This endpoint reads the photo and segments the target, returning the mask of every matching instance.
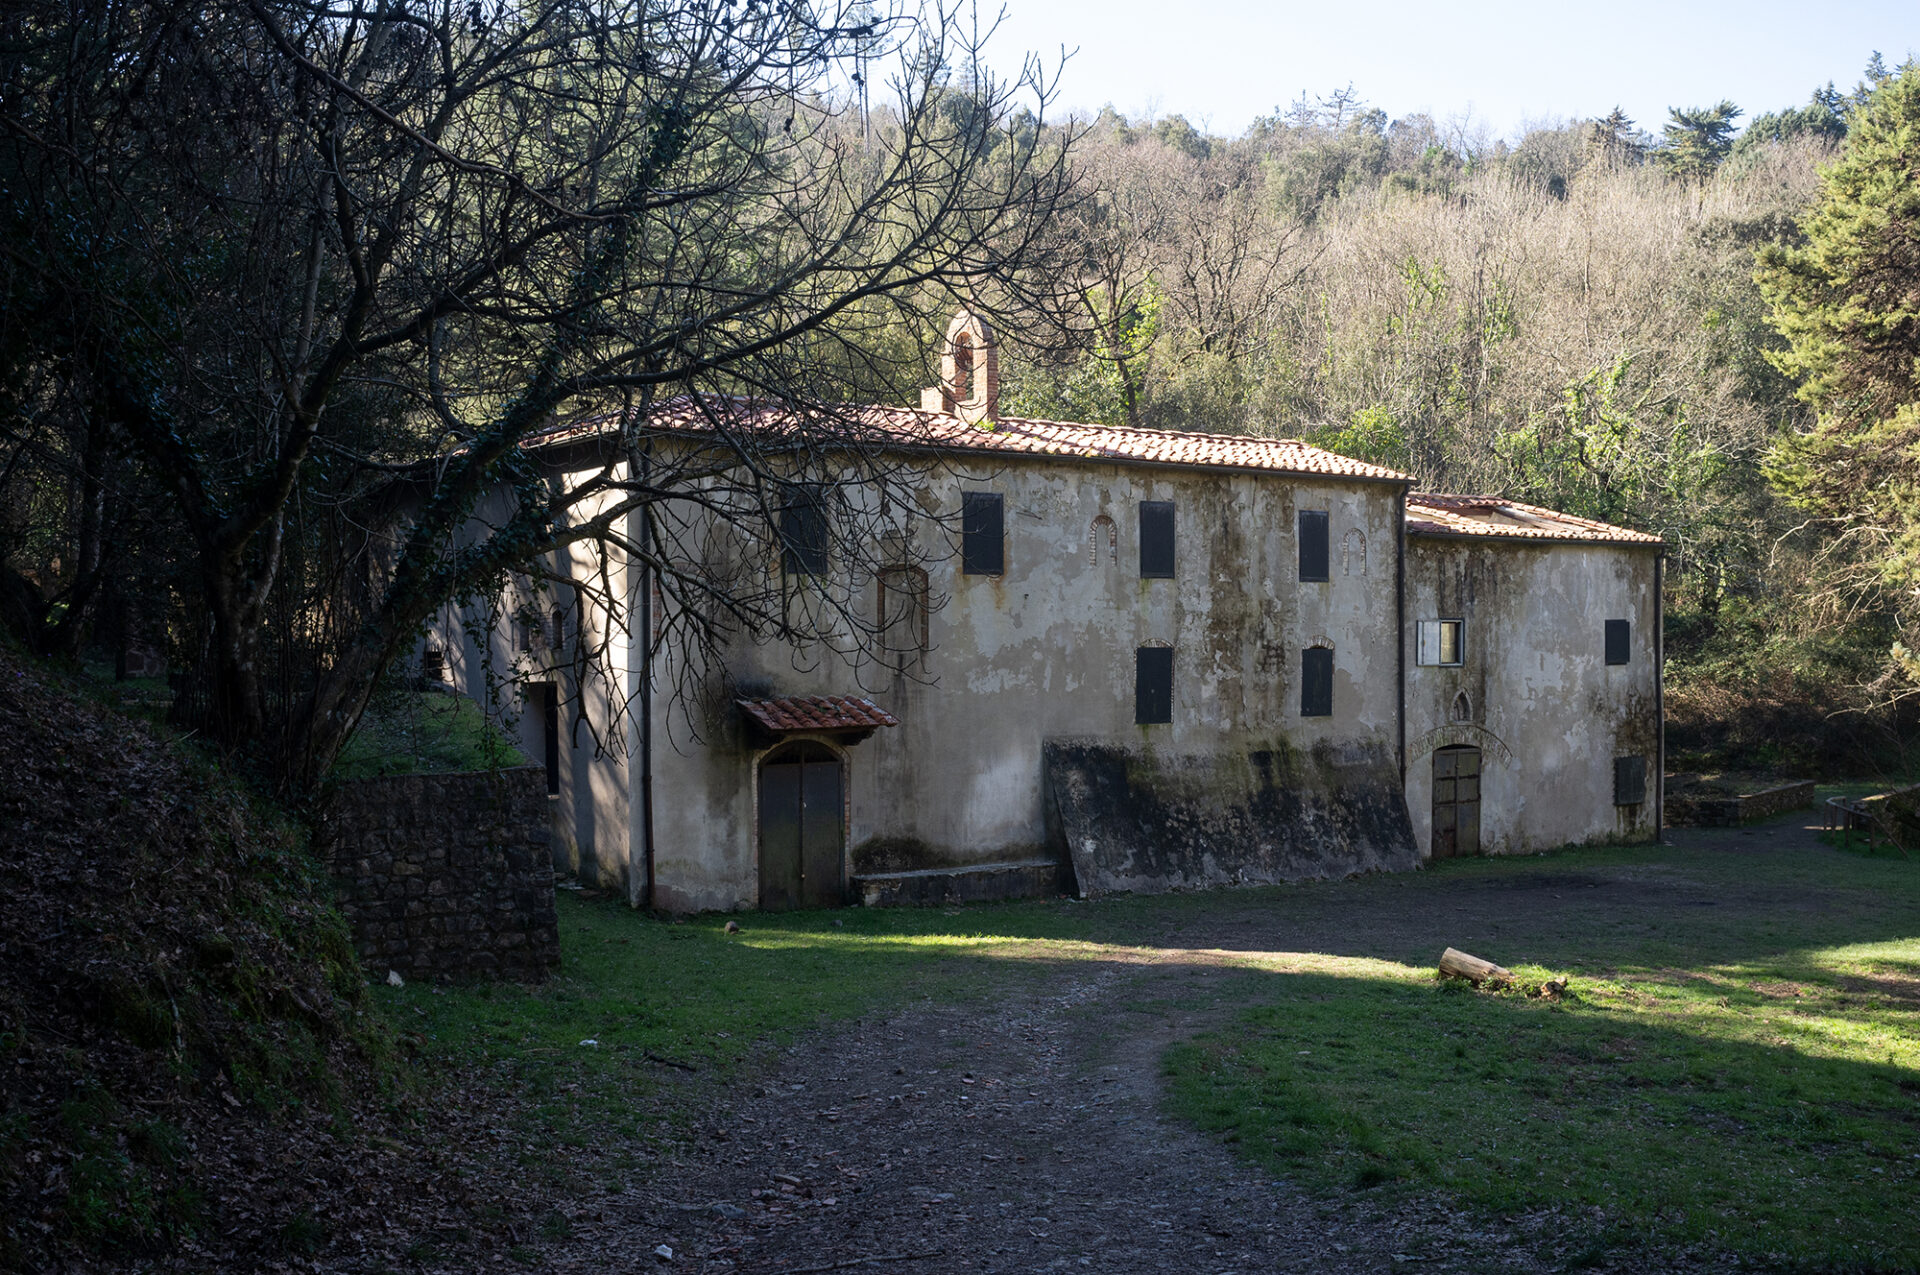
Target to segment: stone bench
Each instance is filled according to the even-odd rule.
[[[853,879],[853,896],[867,906],[924,906],[1048,897],[1070,892],[1071,882],[1065,865],[1054,859],[1039,858],[1015,861],[906,871],[858,874]]]

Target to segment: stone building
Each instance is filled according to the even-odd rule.
[[[621,632],[597,634],[629,677],[630,713],[616,714],[607,691],[534,681],[517,717],[529,756],[546,761],[563,866],[664,909],[683,910],[930,901],[1283,881],[1415,867],[1428,855],[1525,852],[1576,842],[1657,836],[1660,777],[1658,539],[1501,500],[1413,494],[1406,476],[1293,441],[1001,418],[993,335],[964,311],[947,331],[942,382],[919,409],[858,408],[866,427],[900,455],[919,521],[912,553],[845,588],[845,597],[873,610],[883,647],[842,659],[807,645],[734,640],[710,682],[699,739],[676,729],[669,697],[638,692],[686,680],[670,647],[647,661]],[[463,690],[533,644],[467,616],[436,638]],[[607,421],[557,429],[531,449],[556,482],[576,481],[612,462]],[[699,446],[701,405],[683,400],[649,414],[653,437]],[[836,566],[785,546],[763,554],[770,578],[833,580]],[[609,586],[659,606],[637,570],[587,561],[553,566],[576,579],[604,569]],[[747,428],[780,429],[784,409],[747,405]]]
[[[1662,545],[1656,537],[1498,498],[1409,493],[1406,500],[1405,596],[1410,657],[1403,704],[1407,734],[1405,797],[1422,854],[1526,853],[1578,842],[1651,840],[1659,835],[1662,762],[1661,646]]]

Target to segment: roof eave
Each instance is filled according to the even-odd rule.
[[[1387,473],[1377,475],[1332,473],[1308,469],[1216,464],[1100,454],[1086,455],[1070,451],[1027,451],[1011,449],[977,448],[935,442],[889,440],[877,444],[883,450],[913,452],[999,463],[1017,461],[1112,465],[1191,472],[1267,476],[1396,486],[1410,491],[1414,481],[1410,476]],[[617,438],[617,429],[570,438],[557,438],[546,441],[530,440],[527,449],[545,459],[598,446],[603,449],[611,439]],[[687,439],[687,435],[662,430],[652,437]]]
[[[902,450],[922,450],[963,457],[987,456],[996,459],[1111,465],[1225,474],[1256,475],[1395,485],[1411,490],[1413,479],[1407,476],[1340,474],[1301,469],[1255,466],[1213,464],[1100,454],[1091,456],[1067,451],[1057,452],[975,449],[937,444],[895,443],[889,445]]]
[[[1665,550],[1666,543],[1658,538],[1625,540],[1600,536],[1565,535],[1521,535],[1493,531],[1479,532],[1430,530],[1408,527],[1409,538],[1447,539],[1478,542],[1495,540],[1510,543],[1545,545],[1575,545],[1630,549],[1650,549]]]

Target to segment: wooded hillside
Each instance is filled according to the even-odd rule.
[[[1499,494],[1657,533],[1668,541],[1670,709],[1681,763],[1905,769],[1905,611],[1887,576],[1863,565],[1904,521],[1891,494],[1862,522],[1848,498],[1872,482],[1858,471],[1820,483],[1782,481],[1781,464],[1824,430],[1819,404],[1803,397],[1782,320],[1758,273],[1764,252],[1799,250],[1824,189],[1822,177],[1875,110],[1908,119],[1896,101],[1915,73],[1890,74],[1876,57],[1850,96],[1825,86],[1802,107],[1761,114],[1736,136],[1736,106],[1675,110],[1658,138],[1621,115],[1531,130],[1511,145],[1418,117],[1391,121],[1347,91],[1297,104],[1233,140],[1201,136],[1179,116],[1131,122],[1108,110],[1093,122],[1079,152],[1092,194],[1066,230],[1085,266],[1079,344],[1067,358],[1008,360],[1015,412],[1157,427],[1288,434],[1412,473],[1426,489]],[[1880,171],[1911,186],[1911,148],[1900,161],[1883,152]],[[1920,292],[1912,256],[1892,271],[1908,299]],[[1919,390],[1909,361],[1884,411]]]
[[[546,575],[552,557],[584,543],[646,568],[663,593],[658,636],[698,671],[735,629],[770,638],[822,630],[765,588],[703,568],[675,535],[714,474],[663,469],[646,444],[651,405],[686,392],[756,395],[794,407],[804,426],[775,445],[721,415],[711,423],[737,455],[727,516],[742,544],[777,545],[780,508],[825,499],[833,554],[855,577],[872,566],[897,468],[837,400],[916,402],[940,323],[964,302],[1002,329],[1007,411],[1169,428],[1290,435],[1411,472],[1423,487],[1510,496],[1659,533],[1668,540],[1673,744],[1704,762],[1904,770],[1903,705],[1920,678],[1910,439],[1917,273],[1911,210],[1916,70],[1871,63],[1858,86],[1747,118],[1734,102],[1675,108],[1655,132],[1618,112],[1499,139],[1422,116],[1391,120],[1350,89],[1278,110],[1235,139],[1207,136],[1181,117],[1053,119],[1058,69],[1033,61],[997,78],[959,8],[803,10],[690,0],[668,6],[359,12],[346,21],[311,0],[68,6],[34,1],[13,13],[0,60],[7,253],[0,274],[0,619],[38,654],[164,664],[175,716],[299,793],[320,785],[377,688],[418,660],[420,633],[457,602],[517,598],[530,615],[598,607],[602,632],[630,625],[625,597]],[[560,494],[536,480],[521,443],[555,421],[621,409],[624,469]],[[511,511],[485,538],[455,543],[482,493],[507,489]],[[1856,271],[1828,253],[1857,223],[1883,227]],[[877,641],[876,618],[847,602],[828,628]],[[605,672],[603,651],[580,650],[574,688]]]
[[[392,1029],[372,1012],[347,932],[298,826],[161,732],[113,711],[0,647],[0,1046],[0,1269],[53,1271],[107,1256],[128,1262],[170,1251],[183,1269],[254,1269],[315,1251],[341,1230],[379,1234],[383,1223],[461,1195],[456,1184],[422,1186],[450,1171],[445,1149],[413,1148],[395,1077]]]

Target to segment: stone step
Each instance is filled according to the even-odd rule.
[[[1071,876],[1065,864],[1047,857],[1012,861],[905,871],[856,874],[853,879],[853,893],[865,906],[929,906],[1055,896],[1071,892]]]

